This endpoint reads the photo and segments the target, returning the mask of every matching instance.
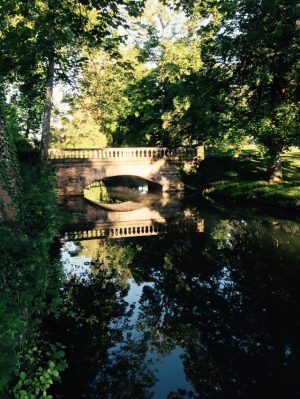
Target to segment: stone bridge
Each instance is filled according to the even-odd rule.
[[[185,188],[181,178],[180,167],[186,171],[190,170],[195,162],[203,159],[204,155],[203,145],[196,148],[175,148],[177,149],[143,147],[131,148],[76,149],[50,149],[48,157],[55,168],[57,179],[57,187],[59,195],[83,195],[84,188],[94,182],[102,180],[106,178],[117,176],[133,176],[140,177],[160,185],[163,192],[176,191],[181,191]]]

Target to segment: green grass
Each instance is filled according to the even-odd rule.
[[[199,183],[205,195],[212,196],[221,196],[231,198],[237,200],[246,200],[258,203],[268,204],[298,210],[300,210],[300,148],[293,147],[291,151],[284,154],[283,161],[283,172],[284,180],[279,183],[269,184],[266,179],[266,172],[267,168],[266,161],[259,152],[258,148],[253,145],[249,145],[244,147],[238,157],[233,157],[231,152],[224,152],[213,150],[208,150],[205,159],[200,166],[199,171]]]

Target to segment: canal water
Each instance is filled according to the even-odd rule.
[[[81,198],[67,198],[64,205],[69,218],[62,232],[60,258],[64,273],[61,295],[64,312],[46,319],[43,327],[52,342],[60,342],[64,345],[68,367],[62,374],[61,383],[55,385],[52,394],[54,398],[69,399],[106,399],[245,398],[300,398],[300,231],[299,218],[266,208],[254,209],[232,203],[227,204],[202,199],[196,196],[182,198],[162,195],[158,198],[134,209],[105,209]]]

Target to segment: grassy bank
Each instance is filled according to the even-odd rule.
[[[271,205],[300,211],[300,148],[293,147],[291,151],[284,154],[283,161],[283,171],[284,179],[281,183],[269,184],[266,180],[266,161],[259,152],[256,146],[250,145],[244,147],[238,157],[234,157],[232,153],[223,151],[207,150],[206,159],[200,164],[197,180],[197,188],[201,189],[204,195],[224,197],[238,201],[250,201],[254,203]]]

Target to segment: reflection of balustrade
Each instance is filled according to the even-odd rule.
[[[86,230],[74,231],[65,233],[64,241],[97,239],[106,238],[121,238],[143,236],[152,236],[174,232],[185,232],[193,230],[200,232],[204,232],[204,220],[186,220],[174,223],[152,223],[149,221],[128,226],[108,225],[90,230]]]
[[[182,160],[188,159],[192,159],[197,156],[197,148],[186,148],[182,147],[173,149],[154,147],[146,147],[128,148],[125,147],[121,148],[113,148],[91,149],[49,149],[48,155],[49,159],[99,159],[103,160],[122,159],[146,159],[144,158],[157,159],[166,158]]]

